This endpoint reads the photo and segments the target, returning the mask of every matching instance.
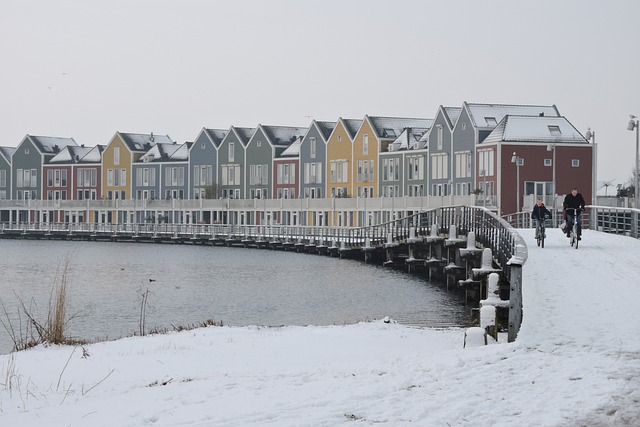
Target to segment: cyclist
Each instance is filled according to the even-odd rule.
[[[571,237],[571,230],[573,226],[573,220],[577,221],[578,240],[581,240],[581,229],[582,227],[581,214],[585,207],[585,201],[581,193],[578,193],[577,188],[574,187],[570,193],[566,195],[563,204],[564,212],[567,222],[567,237]]]
[[[551,212],[547,209],[541,199],[537,199],[536,203],[533,208],[531,215],[532,219],[539,222],[544,222],[546,218],[551,218],[552,216]],[[535,238],[537,239],[539,238],[538,233],[539,227],[536,227],[536,233]]]

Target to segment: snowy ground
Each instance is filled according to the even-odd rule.
[[[210,328],[166,335],[125,339],[82,347],[41,347],[0,357],[0,424],[4,426],[232,426],[262,425],[283,426],[358,426],[363,425],[414,426],[640,426],[640,263],[636,262],[640,241],[586,230],[579,250],[572,249],[558,229],[549,230],[545,249],[535,247],[532,230],[520,230],[529,247],[529,258],[523,270],[524,320],[517,342],[462,349],[464,330],[423,330],[381,321],[348,326],[263,328]]]

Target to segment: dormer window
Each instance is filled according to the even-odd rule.
[[[548,128],[550,132],[551,135],[555,135],[558,136],[562,134],[560,129],[559,126],[553,125],[549,125]]]
[[[495,117],[485,117],[485,121],[488,127],[489,126],[497,126],[497,122]]]
[[[383,136],[386,137],[396,137],[396,134],[394,130],[390,128],[384,128],[383,131]]]

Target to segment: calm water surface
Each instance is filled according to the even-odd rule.
[[[440,286],[430,284],[424,278],[357,261],[280,251],[187,245],[51,241],[0,240],[0,298],[4,308],[0,313],[0,321],[17,329],[26,321],[19,307],[21,300],[44,324],[53,287],[60,278],[65,262],[69,260],[67,275],[69,314],[73,315],[67,335],[88,340],[117,338],[138,333],[142,292],[149,291],[145,328],[169,328],[213,319],[234,326],[324,325],[354,323],[388,316],[403,324],[434,327],[466,326],[470,319],[470,311],[458,293],[448,293]],[[11,351],[12,339],[0,324],[0,353]]]

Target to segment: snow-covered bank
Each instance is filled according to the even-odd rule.
[[[464,330],[424,330],[381,321],[345,326],[265,328],[213,328],[89,345],[85,349],[67,347],[39,348],[0,357],[0,417],[2,425],[29,426],[129,426],[152,425],[236,426],[257,425],[296,426],[375,425],[468,425],[479,426],[636,425],[640,422],[640,341],[637,336],[640,323],[640,267],[634,258],[640,251],[640,240],[586,231],[579,250],[572,249],[558,230],[549,230],[545,249],[536,248],[532,230],[520,230],[529,247],[529,258],[523,270],[524,322],[516,343],[462,349]]]

